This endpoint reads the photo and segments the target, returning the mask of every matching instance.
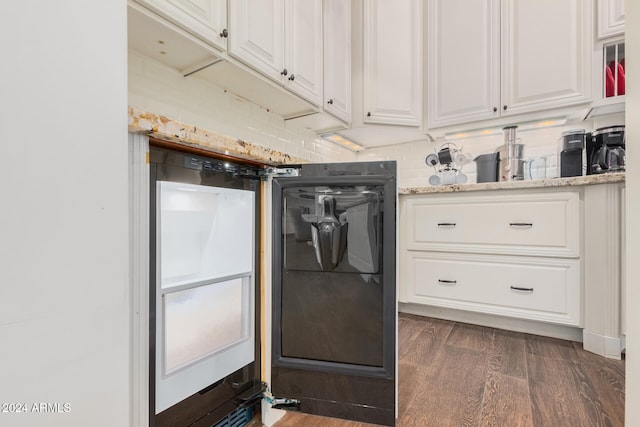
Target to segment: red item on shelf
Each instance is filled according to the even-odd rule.
[[[625,74],[624,57],[618,64],[617,69],[618,67],[618,86],[617,84],[618,90],[618,95],[624,95],[626,91],[626,79]]]
[[[606,90],[605,91],[606,97],[611,97],[615,95],[615,86],[616,88],[615,79],[615,75],[614,71],[612,67],[614,62],[612,62],[606,66],[606,71],[605,86]]]
[[[606,88],[605,92],[607,97],[612,97],[618,95],[624,95],[626,91],[626,80],[624,64],[624,59],[620,62],[612,61],[607,65],[606,70]],[[615,92],[617,87],[617,93]]]

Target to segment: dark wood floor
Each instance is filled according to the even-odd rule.
[[[624,426],[624,362],[606,359],[583,350],[581,344],[561,340],[415,316],[401,314],[399,321],[399,412],[398,427],[482,426],[512,427],[521,426],[578,427],[591,426]],[[275,427],[363,427],[372,425],[348,421],[331,419],[290,412]]]

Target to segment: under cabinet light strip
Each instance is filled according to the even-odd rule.
[[[445,140],[456,140],[473,138],[478,137],[502,134],[504,126],[494,128],[489,128],[472,130],[464,132],[460,132],[445,134]],[[557,126],[561,126],[565,124],[567,120],[566,118],[554,118],[545,120],[518,124],[518,132],[547,128]]]
[[[343,137],[337,134],[333,133],[327,133],[320,136],[326,140],[336,144],[353,151],[361,151],[365,148],[358,144]]]

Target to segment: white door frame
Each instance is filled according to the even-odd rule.
[[[131,296],[130,322],[132,326],[130,348],[130,375],[131,403],[130,412],[131,416],[130,425],[134,427],[149,427],[149,421],[149,178],[149,139],[147,135],[129,133],[129,174],[130,248],[130,270]]]

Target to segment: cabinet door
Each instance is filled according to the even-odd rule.
[[[136,0],[140,3],[155,11],[185,30],[191,33],[221,49],[226,49],[227,45],[227,39],[225,33],[227,25],[227,0]]]
[[[284,67],[284,0],[234,0],[229,2],[229,53],[238,59],[246,63],[264,74],[277,80],[281,80]]]
[[[510,115],[577,104],[590,101],[592,33],[591,28],[591,0],[585,0],[502,0],[502,85],[503,115]]]
[[[289,89],[317,105],[322,105],[322,73],[323,69],[322,52],[322,0],[285,0],[285,17],[286,21],[285,34],[285,67],[288,71],[285,81]]]
[[[499,116],[500,94],[500,0],[479,0],[471,2],[464,0],[428,0],[428,61],[428,107],[427,122],[429,128],[487,119]]]
[[[364,98],[364,122],[418,126],[422,123],[423,52],[423,4],[422,0],[369,0],[364,3],[364,62],[363,66]]]
[[[602,38],[622,34],[624,33],[625,13],[624,0],[598,0],[598,17],[597,21],[598,27],[598,38]]]
[[[351,121],[351,3],[343,0],[324,0],[324,110],[347,122]]]

